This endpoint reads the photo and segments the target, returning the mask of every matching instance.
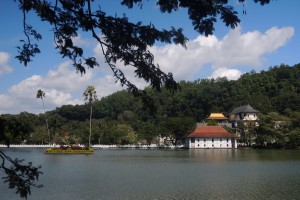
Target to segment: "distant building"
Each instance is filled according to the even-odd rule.
[[[257,115],[261,112],[257,110],[256,110],[248,104],[249,105],[243,105],[245,106],[238,107],[232,110],[232,111],[229,115],[229,121],[232,123],[232,127],[236,127],[237,126],[237,122],[242,121],[257,121],[258,119]]]
[[[198,126],[194,132],[187,136],[185,145],[186,147],[191,149],[200,148],[237,148],[236,136],[226,131],[223,127],[219,126]]]
[[[211,113],[209,117],[208,116],[207,120],[214,120],[219,122],[220,120],[220,122],[224,121],[228,121],[228,118],[226,117],[221,113]]]
[[[210,122],[216,122],[219,126],[223,126],[230,127],[230,123],[227,122],[230,120],[221,113],[211,113],[209,117],[207,118],[206,119],[206,124],[204,125],[214,125],[214,124]]]

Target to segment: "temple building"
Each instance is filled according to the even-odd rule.
[[[226,117],[221,113],[211,113],[209,117],[204,121],[206,121],[206,125],[214,125],[225,126],[229,127],[232,125],[229,123],[229,119]],[[216,124],[214,124],[215,122]]]
[[[238,107],[232,110],[232,111],[229,115],[229,120],[232,124],[232,127],[236,127],[237,126],[237,122],[242,121],[247,122],[255,122],[258,120],[258,116],[257,115],[261,112],[257,110],[256,110],[248,104],[249,105],[243,105],[245,106]]]
[[[187,136],[185,144],[186,148],[194,149],[199,148],[199,149],[208,148],[237,148],[236,136],[235,135],[228,132],[221,126],[198,126],[194,132]]]
[[[226,117],[221,113],[211,113],[209,117],[208,116],[207,120],[214,120],[219,122],[228,121],[228,118]]]

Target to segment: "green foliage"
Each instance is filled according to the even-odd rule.
[[[58,114],[65,119],[72,120],[80,121],[84,121],[89,118],[90,111],[88,105],[81,106],[77,105],[73,106],[74,105],[63,105],[55,110],[54,112]],[[96,101],[95,104],[97,103]]]
[[[155,138],[159,136],[160,133],[158,127],[159,129],[158,124],[157,125],[154,121],[151,121],[147,122],[139,122],[137,128],[138,135],[139,137],[139,141],[143,142],[141,143],[146,143],[148,145],[155,143]]]
[[[300,131],[299,122],[293,123],[300,119],[294,118],[299,112],[292,113],[292,116],[283,116],[276,112],[272,112],[265,115],[259,115],[259,126],[255,129],[256,135],[256,140],[257,146],[264,147],[273,147],[282,148],[280,147],[292,148],[299,147],[300,134],[299,129]]]
[[[46,131],[45,130],[44,126],[37,126],[36,128],[35,126],[35,131],[31,133],[30,137],[27,139],[27,143],[32,144],[45,144],[49,142],[47,142],[48,140],[48,135]]]
[[[214,120],[208,120],[207,123],[208,126],[218,126],[218,122]]]
[[[165,128],[165,130],[167,130],[169,134],[168,134],[174,145],[178,145],[178,141],[183,140],[185,136],[186,136],[195,129],[195,125],[196,123],[195,119],[194,119],[190,117],[169,117],[162,123]]]
[[[236,129],[236,133],[240,136],[239,141],[242,145],[248,146],[252,146],[253,143],[255,138],[255,134],[254,130],[256,126],[256,122],[248,121],[247,122],[243,121],[239,121]]]
[[[0,142],[4,143],[8,146],[13,143],[21,143],[26,139],[27,139],[30,133],[33,132],[34,128],[31,120],[30,122],[26,117],[27,113],[22,113],[18,115],[1,115],[0,118],[0,133],[1,131],[0,138]]]
[[[48,148],[50,149],[46,149],[45,153],[48,154],[90,154],[94,153],[94,150],[92,149],[76,149],[68,148],[64,149],[58,148]]]
[[[95,100],[96,102],[97,98],[96,91],[94,86],[89,85],[88,87],[87,85],[87,87],[83,94],[84,98],[84,100],[90,104],[92,104]]]

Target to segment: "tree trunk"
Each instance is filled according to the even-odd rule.
[[[42,101],[44,112],[46,124],[48,136],[48,143],[50,146],[51,143],[50,142],[51,138],[50,140],[50,134],[48,122],[45,109],[43,98],[42,97]]]
[[[91,103],[90,116],[90,127],[89,140],[89,149],[91,146],[91,140],[92,126],[92,105]]]

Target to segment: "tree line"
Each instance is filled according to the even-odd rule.
[[[214,79],[200,79],[192,82],[186,81],[179,82],[180,91],[173,92],[164,88],[160,91],[150,88],[146,88],[149,97],[154,104],[155,110],[148,106],[143,101],[127,91],[120,91],[93,102],[93,115],[91,119],[90,103],[83,105],[64,105],[46,113],[52,143],[61,144],[132,144],[139,143],[148,144],[157,142],[158,137],[168,137],[167,143],[180,144],[188,133],[194,130],[196,122],[200,122],[206,119],[211,112],[220,112],[227,115],[236,107],[248,104],[261,112],[260,116],[259,127],[254,127],[250,135],[241,135],[241,140],[247,141],[247,144],[255,143],[257,145],[264,146],[268,144],[279,146],[299,146],[300,140],[300,64],[292,66],[283,65],[271,67],[266,71],[257,72],[253,71],[242,75],[238,80],[229,80],[225,77]],[[26,142],[32,144],[48,144],[48,135],[43,114],[36,115],[28,112],[23,112],[17,115],[2,114],[0,118],[0,127],[4,134],[0,141],[6,144]],[[239,126],[242,132],[243,127]],[[237,130],[228,130],[233,132]]]

